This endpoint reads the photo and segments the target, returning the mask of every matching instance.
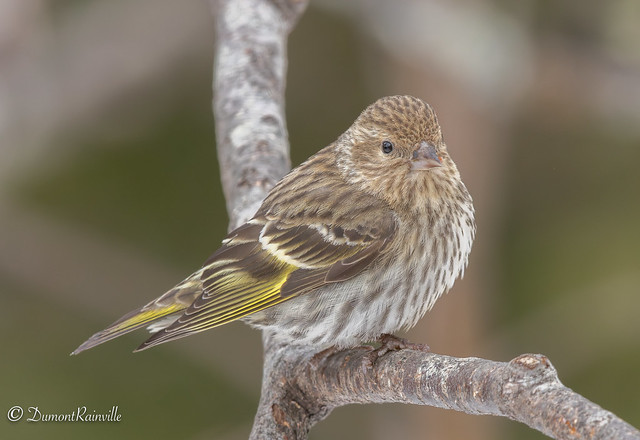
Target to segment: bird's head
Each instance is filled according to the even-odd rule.
[[[393,207],[398,208],[420,209],[425,203],[438,203],[459,184],[460,177],[456,166],[448,154],[436,116],[431,107],[420,99],[409,96],[392,96],[382,98],[366,108],[337,143],[340,158],[337,163],[344,170],[346,178],[366,191],[384,200]]]

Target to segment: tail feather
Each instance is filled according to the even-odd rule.
[[[74,350],[71,354],[75,355],[81,352],[143,327],[154,333],[165,328],[178,319],[180,315],[202,292],[202,286],[200,281],[201,271],[198,271],[172,289],[148,304],[125,315],[103,330],[96,333]]]
[[[174,305],[170,306],[152,310],[144,310],[144,307],[133,311],[127,314],[115,322],[105,329],[96,333],[74,350],[71,354],[74,355],[135,330],[145,326],[149,326],[155,329],[154,324],[159,320],[167,320],[166,325],[168,325],[178,318],[179,314],[184,308]],[[170,317],[175,317],[169,321]]]

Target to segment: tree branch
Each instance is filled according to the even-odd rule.
[[[249,219],[255,212],[271,187],[290,169],[289,149],[284,110],[284,98],[287,57],[286,45],[288,35],[307,5],[307,0],[212,0],[217,19],[217,43],[214,70],[214,111],[216,118],[217,148],[223,185],[230,221],[229,230],[233,229]]]
[[[409,349],[387,353],[370,366],[366,366],[370,348],[355,348],[311,360],[315,353],[313,348],[276,345],[266,333],[264,339],[265,357],[262,393],[251,435],[251,439],[304,439],[312,426],[327,416],[334,407],[356,403],[402,402],[452,409],[471,414],[501,415],[519,421],[557,439],[640,439],[640,431],[561,384],[551,363],[542,355],[522,355],[508,363],[472,358],[461,359]],[[218,153],[231,230],[251,217],[268,191],[290,167],[284,111],[287,36],[307,5],[307,0],[218,0],[215,4],[217,15],[217,43],[214,88]]]
[[[279,353],[270,355],[272,378],[275,390],[270,408],[276,429],[264,430],[265,438],[306,438],[306,430],[336,407],[356,403],[409,403],[457,410],[468,414],[504,416],[523,423],[556,439],[639,439],[640,432],[614,415],[564,386],[558,379],[556,370],[545,356],[524,354],[507,363],[475,358],[457,358],[410,349],[391,352],[378,359],[372,368],[365,367],[370,350],[366,348],[358,348],[337,353],[317,361],[311,358],[306,350],[295,351],[287,347],[278,347]]]

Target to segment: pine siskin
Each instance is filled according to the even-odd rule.
[[[229,234],[220,247],[198,271],[154,301],[124,316],[106,329],[95,334],[75,350],[75,354],[141,327],[147,327],[153,335],[136,350],[141,350],[240,319],[256,327],[269,330],[282,341],[291,344],[310,344],[319,348],[355,346],[415,324],[464,271],[475,233],[474,210],[471,198],[446,148],[436,116],[431,107],[419,99],[408,96],[384,97],[368,107],[342,136],[285,176],[270,192],[253,218]]]

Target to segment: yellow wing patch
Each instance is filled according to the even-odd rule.
[[[190,331],[199,331],[218,326],[230,322],[284,301],[288,299],[280,296],[281,287],[296,267],[288,264],[282,264],[280,270],[274,270],[272,277],[265,279],[258,279],[245,272],[226,273],[211,285],[211,290],[216,293],[200,305],[198,300],[186,311],[176,324],[177,331],[182,323],[187,324]]]
[[[153,309],[141,312],[122,322],[109,328],[109,330],[115,332],[126,331],[134,327],[137,328],[145,325],[157,320],[158,319],[169,315],[179,311],[184,310],[184,306],[173,304],[173,305],[162,307],[157,309]]]
[[[289,299],[280,295],[280,291],[290,274],[296,270],[296,266],[283,262],[276,257],[256,247],[256,252],[250,258],[255,259],[251,271],[223,259],[211,262],[201,279],[206,291],[193,302],[175,322],[152,336],[135,351],[139,351],[164,342],[216,327],[265,309]]]

